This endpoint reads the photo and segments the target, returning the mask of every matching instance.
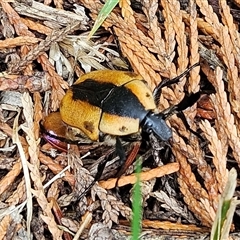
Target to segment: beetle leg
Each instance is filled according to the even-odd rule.
[[[120,159],[120,165],[122,166],[124,163],[126,159],[126,155],[122,144],[119,138],[120,137],[116,137],[116,152]]]
[[[118,182],[120,178],[122,175],[132,163],[135,160],[140,148],[141,143],[142,142],[138,141],[134,143],[134,146],[130,154],[126,160],[126,156],[123,163],[122,161],[121,167],[122,166],[118,173],[117,174],[117,180],[115,186],[116,187],[118,186]],[[120,140],[119,141],[121,144]],[[121,159],[120,160],[121,162]]]
[[[111,151],[110,151],[104,156],[100,158],[104,158],[103,157],[105,158],[99,163],[97,168],[97,172],[95,176],[93,181],[91,183],[78,198],[80,199],[86,195],[97,181],[99,181],[102,175],[106,165],[109,160],[108,156],[113,152]]]

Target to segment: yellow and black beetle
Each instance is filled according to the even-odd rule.
[[[180,78],[187,74],[193,68],[199,63],[193,65],[180,75],[173,79],[165,79],[158,85],[152,93],[150,89],[140,75],[130,72],[111,70],[100,70],[91,72],[83,75],[68,89],[60,104],[60,113],[62,121],[71,126],[80,129],[89,138],[94,141],[98,141],[101,133],[108,134],[117,136],[116,141],[116,150],[121,162],[125,161],[125,154],[118,136],[124,136],[139,132],[140,129],[148,133],[153,133],[161,140],[166,141],[170,139],[172,135],[172,131],[165,121],[166,117],[170,115],[172,111],[165,113],[159,113],[156,106],[161,94],[161,89],[166,86],[179,82]],[[171,108],[173,111],[180,112],[189,106],[189,100],[194,103],[198,100],[200,92],[196,94],[191,94],[190,99],[188,96],[177,105]],[[107,161],[103,161],[98,167],[98,171],[92,184],[88,188],[87,192],[95,181],[99,180]],[[126,167],[124,164],[118,174],[119,178]]]
[[[60,110],[61,117],[64,122],[69,125],[78,128],[82,131],[92,140],[98,140],[100,131],[107,134],[118,136],[124,136],[138,132],[141,127],[143,131],[152,132],[157,135],[160,139],[166,141],[172,136],[172,132],[163,119],[161,114],[157,110],[153,95],[146,83],[141,76],[131,72],[118,71],[114,70],[98,70],[86,74],[79,78],[76,82],[66,93],[61,103]]]

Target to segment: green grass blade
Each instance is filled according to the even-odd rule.
[[[136,164],[136,176],[137,180],[134,186],[133,199],[133,209],[132,228],[132,240],[136,240],[139,239],[139,238],[141,231],[142,209],[142,203],[141,186],[140,181],[141,163],[142,162],[141,158],[138,158]]]
[[[240,202],[240,201],[233,197],[237,183],[237,173],[236,171],[233,167],[229,172],[228,180],[225,189],[222,194],[220,199],[217,213],[213,224],[211,233],[210,240],[219,240],[228,239],[230,228],[232,221],[233,215],[235,211],[236,207]]]
[[[89,34],[88,38],[90,39],[95,33],[104,21],[112,11],[115,7],[118,4],[119,0],[107,0],[103,7],[99,13],[92,29]]]

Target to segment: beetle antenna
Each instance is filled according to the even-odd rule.
[[[197,137],[201,139],[204,143],[204,139],[200,134],[193,130],[191,128],[187,121],[187,120],[183,112],[183,110],[184,110],[189,107],[196,103],[200,97],[202,93],[199,91],[200,92],[193,93],[188,96],[186,94],[180,103],[174,106],[171,106],[167,109],[162,112],[161,113],[164,120],[175,114],[182,120],[186,128],[187,129]]]
[[[158,86],[157,85],[153,92],[153,95],[156,105],[158,105],[162,90],[162,88],[166,86],[170,86],[171,85],[179,82],[181,78],[188,74],[191,70],[197,66],[201,65],[199,64],[201,63],[195,63],[195,64],[191,66],[181,74],[176,77],[172,79],[170,79],[166,78],[161,81]]]
[[[185,125],[186,129],[187,129],[198,138],[201,139],[202,142],[205,142],[205,139],[201,136],[202,135],[192,129],[188,123],[186,118],[183,112],[181,111],[179,111],[176,115],[182,120],[184,125]]]
[[[178,114],[176,113],[181,112],[191,106],[195,104],[199,99],[202,93],[202,92],[198,91],[200,92],[193,93],[189,95],[185,95],[183,99],[177,105],[171,106],[163,111],[161,113],[164,120],[175,114]]]

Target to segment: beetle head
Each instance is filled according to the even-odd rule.
[[[163,121],[162,114],[156,114],[152,112],[149,112],[145,117],[142,122],[141,124],[142,128],[142,130],[150,134],[150,133],[154,132],[153,133],[162,140],[165,141],[169,140],[172,136],[172,132],[168,125],[166,123],[164,119]]]

